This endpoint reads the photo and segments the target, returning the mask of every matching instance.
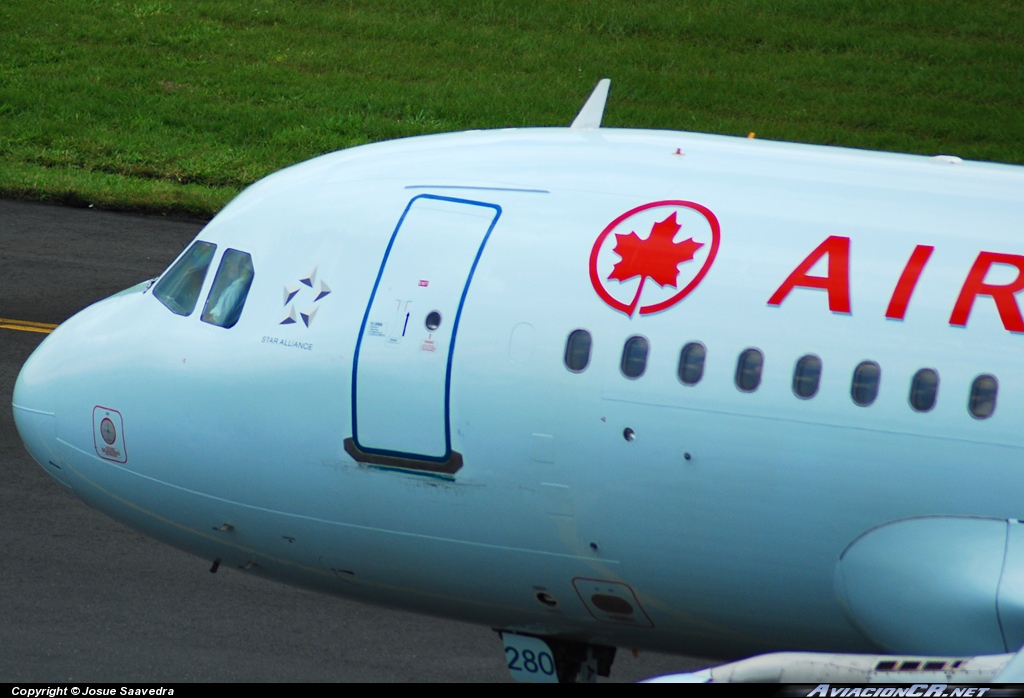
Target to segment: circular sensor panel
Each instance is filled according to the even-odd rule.
[[[101,421],[100,428],[101,436],[108,445],[113,445],[117,438],[117,433],[114,424],[110,418],[106,417]]]

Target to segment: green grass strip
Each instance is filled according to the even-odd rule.
[[[240,189],[272,171],[319,154],[367,142],[441,131],[514,126],[568,125],[598,78],[614,80],[604,125],[745,135],[753,130],[760,138],[1024,163],[1024,3],[1008,0],[654,0],[425,1],[207,0],[5,0],[0,5],[0,194],[134,210],[212,215]]]
[[[16,162],[0,161],[0,197],[14,199],[34,200],[76,206],[94,206],[106,209],[205,218],[209,218],[230,201],[240,190],[232,187],[211,187],[193,184],[180,184],[162,180],[140,179],[125,175],[81,170],[68,167],[54,168]]]

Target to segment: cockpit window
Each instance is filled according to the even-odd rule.
[[[247,253],[228,248],[224,253],[201,317],[202,321],[226,328],[231,328],[236,324],[242,311],[254,274],[251,256]]]
[[[217,245],[197,240],[155,286],[153,293],[166,307],[176,314],[186,316],[190,315],[194,310]]]

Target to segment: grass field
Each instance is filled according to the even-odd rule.
[[[614,81],[604,125],[745,135],[752,131],[762,138],[1024,163],[1024,3],[1014,0],[808,0],[513,2],[251,0],[243,3],[220,0],[5,0],[0,6],[0,195],[140,210],[211,215],[246,185],[276,169],[338,148],[409,135],[474,128],[568,124],[599,77]]]

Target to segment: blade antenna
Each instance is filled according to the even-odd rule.
[[[590,96],[572,123],[570,128],[579,129],[595,129],[600,128],[610,86],[610,79],[600,79]]]

